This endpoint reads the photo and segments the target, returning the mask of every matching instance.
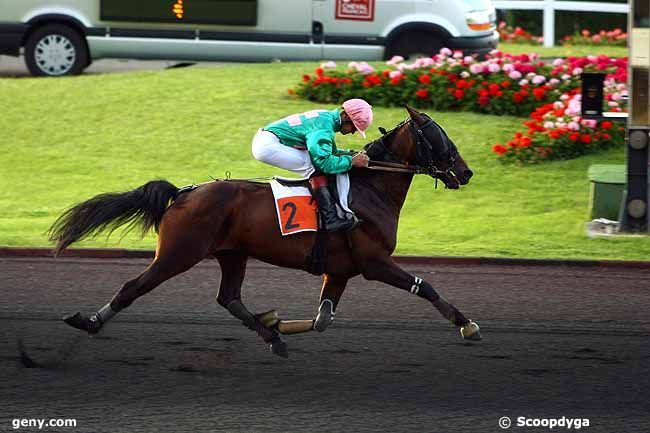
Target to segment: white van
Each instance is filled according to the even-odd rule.
[[[432,54],[444,46],[472,53],[485,53],[497,46],[498,34],[495,30],[496,12],[490,0],[0,0],[0,54],[18,55],[23,47],[26,64],[33,75],[62,75],[79,74],[96,58],[161,59],[195,61],[244,61],[341,59],[362,60],[378,60],[396,55]]]

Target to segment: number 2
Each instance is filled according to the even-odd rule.
[[[286,202],[282,208],[283,212],[287,210],[287,208],[290,208],[290,214],[286,222],[285,226],[285,230],[289,230],[297,228],[301,227],[300,226],[299,224],[295,224],[294,225],[293,220],[297,211],[297,207],[295,203],[291,202]]]

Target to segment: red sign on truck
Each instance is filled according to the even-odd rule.
[[[353,20],[372,21],[374,18],[374,12],[375,0],[336,0],[336,19]]]

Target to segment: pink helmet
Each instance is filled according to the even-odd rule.
[[[372,106],[362,99],[348,99],[341,105],[352,121],[355,127],[359,132],[363,138],[366,138],[365,130],[370,126],[373,120]]]

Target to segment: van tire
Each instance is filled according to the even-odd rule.
[[[54,76],[79,75],[89,64],[88,48],[84,37],[75,29],[63,24],[47,24],[34,30],[27,38],[24,52],[26,65],[33,76]]]
[[[439,52],[445,45],[445,41],[437,34],[432,32],[416,31],[411,31],[400,34],[391,41],[387,47],[385,56],[387,60],[395,56],[400,56],[413,59],[419,56],[423,56],[430,57]]]

